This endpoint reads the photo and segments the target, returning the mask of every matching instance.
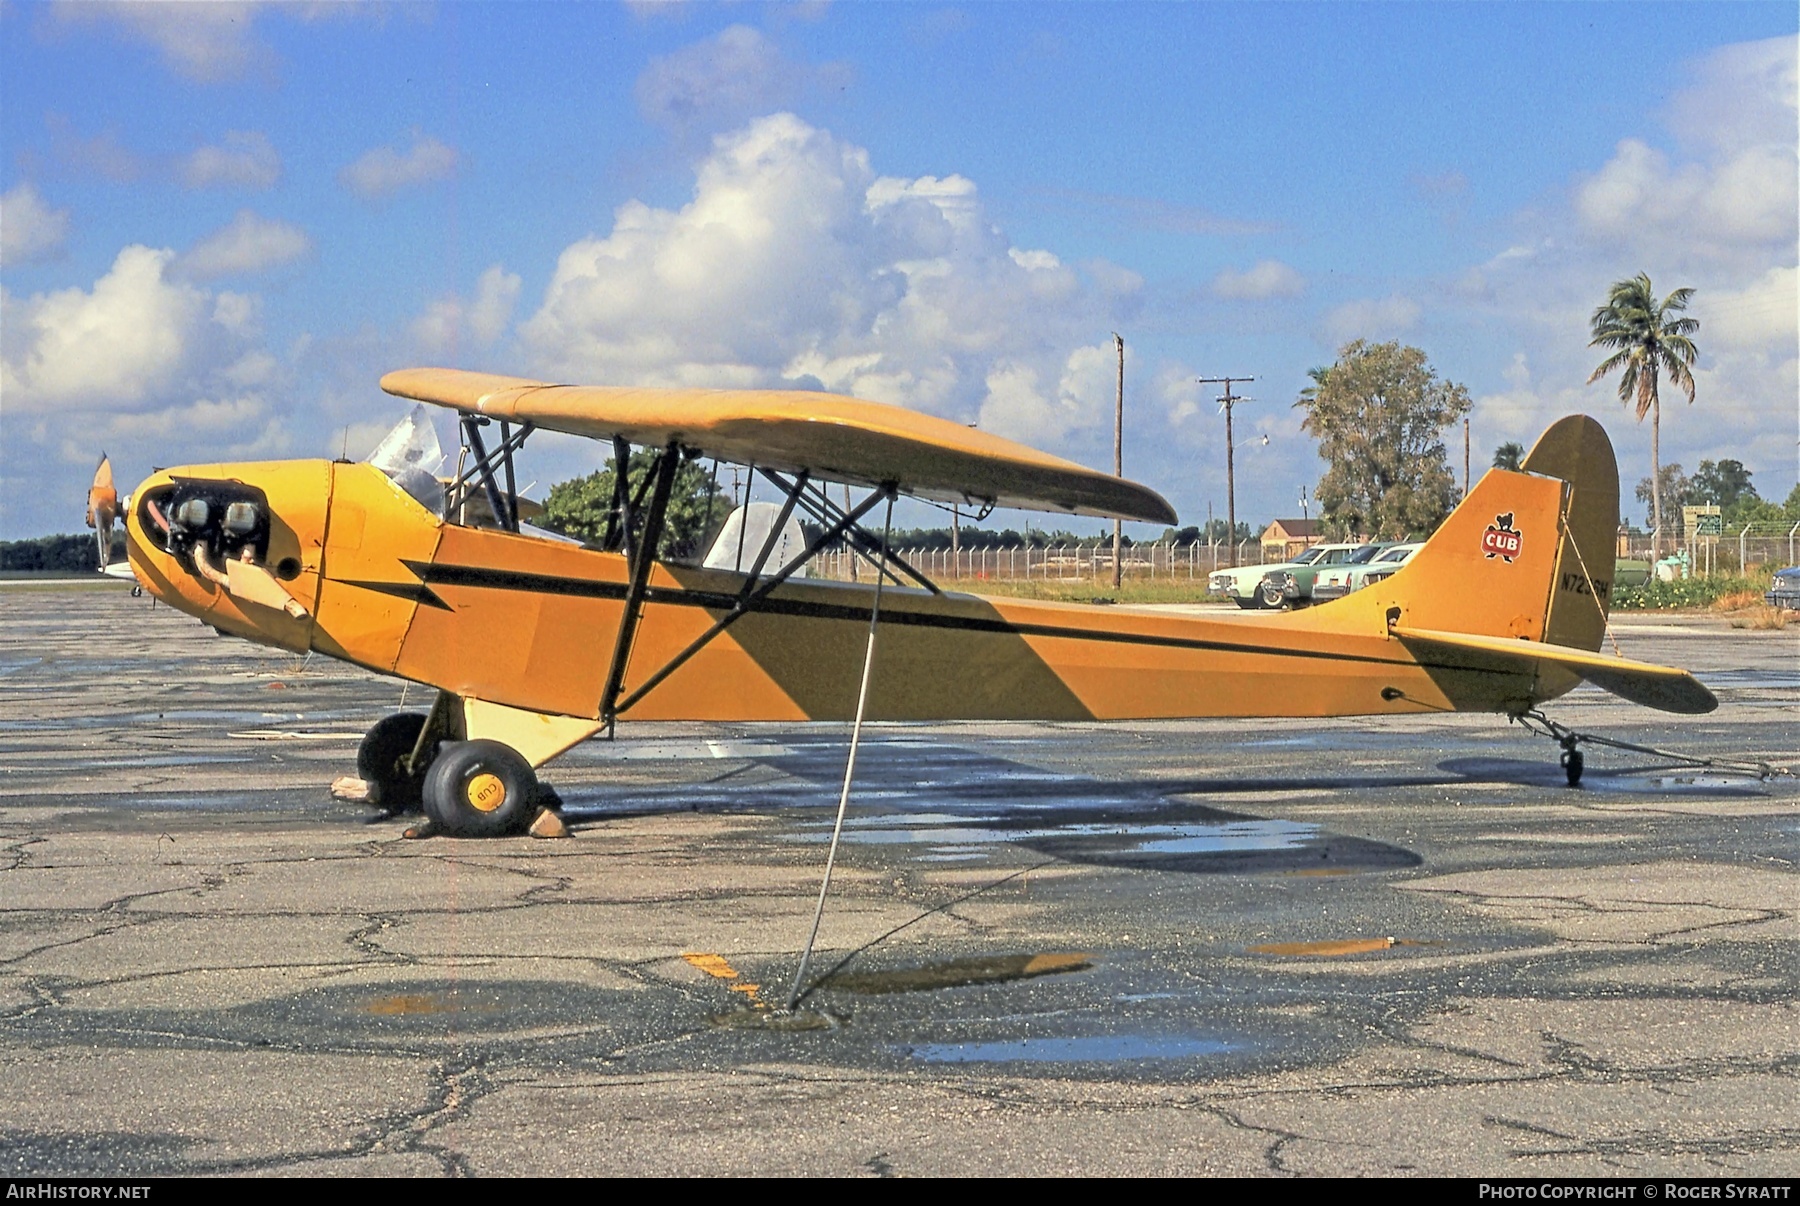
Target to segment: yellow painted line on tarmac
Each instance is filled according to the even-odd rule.
[[[739,973],[720,955],[709,953],[684,952],[681,957],[692,966],[716,978],[725,979],[736,979]]]
[[[732,967],[726,959],[716,953],[683,952],[681,957],[692,966],[717,979],[739,981],[728,985],[730,991],[744,995],[754,1009],[766,1009],[767,1005],[760,997],[760,985],[739,980],[739,972]]]

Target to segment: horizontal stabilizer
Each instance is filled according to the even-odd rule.
[[[1059,512],[1168,524],[1178,522],[1175,510],[1152,489],[957,423],[903,407],[810,391],[578,386],[446,369],[421,368],[388,373],[380,383],[388,394],[566,433],[660,448],[674,442],[726,461],[869,487],[892,483],[902,492],[946,502]]]
[[[1391,628],[1392,635],[1410,646],[1425,646],[1477,655],[1475,661],[1491,658],[1532,665],[1549,664],[1563,668],[1626,700],[1671,713],[1704,714],[1718,707],[1715,695],[1686,671],[1541,642],[1400,627]]]

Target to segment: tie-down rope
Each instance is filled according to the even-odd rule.
[[[1557,741],[1565,749],[1565,754],[1574,752],[1578,744],[1590,744],[1657,757],[1680,766],[1701,769],[1713,769],[1749,775],[1763,781],[1781,777],[1796,777],[1796,771],[1787,765],[1757,760],[1697,756],[1618,740],[1575,730],[1552,720],[1541,711],[1533,709],[1508,717],[1528,731]]]
[[[846,767],[826,864],[810,933],[805,945],[786,1007],[791,1011],[799,1001],[821,923],[847,809],[857,759],[871,681],[880,603],[885,575],[878,573],[875,586],[867,645]],[[882,545],[884,552],[889,542],[894,495],[890,492],[887,496]]]

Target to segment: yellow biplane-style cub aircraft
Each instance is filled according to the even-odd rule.
[[[1716,699],[1686,672],[1602,655],[1618,517],[1618,472],[1609,439],[1596,420],[1574,415],[1550,426],[1517,472],[1491,470],[1405,568],[1379,584],[1305,611],[1224,619],[944,592],[896,555],[863,522],[896,496],[1172,524],[1176,513],[1152,490],[969,428],[898,407],[809,392],[582,387],[445,369],[409,369],[382,378],[386,392],[458,411],[464,456],[447,485],[415,465],[317,460],[198,465],[156,472],[134,492],[125,515],[131,570],[155,595],[224,632],[298,651],[315,651],[438,689],[431,713],[386,716],[364,738],[357,764],[377,803],[393,813],[421,805],[439,831],[472,837],[519,832],[538,812],[537,766],[620,720],[848,721],[865,699],[867,719],[901,721],[1340,716],[1474,710],[1522,717],[1585,680],[1633,701],[1672,712],[1710,712]],[[635,489],[619,474],[609,530],[597,547],[540,537],[521,523],[513,455],[538,428],[607,440],[622,466],[634,445],[655,450],[654,466]],[[677,465],[701,455],[748,466],[781,491],[780,514],[732,571],[657,559]],[[820,550],[847,544],[875,569],[868,583],[796,576]],[[817,525],[800,553],[777,565],[770,557],[798,511]],[[859,503],[836,505],[824,482],[866,490]],[[861,674],[875,623],[882,634],[867,687]]]

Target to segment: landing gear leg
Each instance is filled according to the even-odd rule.
[[[1561,749],[1560,764],[1566,776],[1568,785],[1573,788],[1578,786],[1584,770],[1584,758],[1578,746],[1586,738],[1608,745],[1622,745],[1604,738],[1581,734],[1548,718],[1541,711],[1530,710],[1511,715],[1510,719],[1535,734],[1548,737],[1557,742]]]

